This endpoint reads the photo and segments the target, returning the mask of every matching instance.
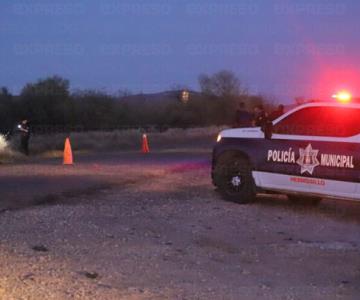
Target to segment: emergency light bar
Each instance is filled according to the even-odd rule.
[[[339,102],[346,103],[350,102],[352,99],[352,94],[347,91],[342,91],[338,92],[339,93],[333,95],[332,98],[333,98],[339,101]]]

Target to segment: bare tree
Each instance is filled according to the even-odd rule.
[[[233,72],[227,70],[223,70],[216,73],[210,76],[202,73],[199,77],[199,83],[202,93],[219,97],[223,98],[236,97],[243,95],[246,93],[244,89],[242,89],[240,80],[237,77]]]

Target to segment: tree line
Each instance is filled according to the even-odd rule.
[[[107,130],[128,127],[136,127],[155,126],[160,128],[175,127],[191,127],[217,125],[231,125],[234,120],[235,111],[239,102],[243,102],[250,111],[255,105],[265,102],[261,96],[251,95],[244,89],[236,76],[231,71],[221,71],[212,75],[199,75],[200,92],[189,91],[188,99],[182,99],[184,89],[174,89],[163,94],[163,100],[150,100],[146,94],[132,95],[126,93],[115,95],[97,90],[82,90],[70,91],[70,81],[58,76],[48,77],[25,85],[19,95],[12,95],[6,87],[0,88],[0,129],[2,133],[12,130],[21,119],[28,119],[33,128],[63,128],[64,131],[77,129],[88,130]]]

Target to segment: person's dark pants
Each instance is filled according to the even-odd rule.
[[[27,136],[22,136],[21,139],[21,149],[24,154],[28,156],[29,154],[29,137]]]

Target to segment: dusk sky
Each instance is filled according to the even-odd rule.
[[[83,88],[99,88],[111,92],[127,89],[133,92],[157,92],[167,90],[176,85],[187,86],[198,91],[198,75],[202,73],[210,74],[225,69],[233,71],[241,80],[244,86],[254,93],[270,96],[277,101],[290,103],[296,96],[327,98],[338,89],[347,88],[355,95],[360,96],[360,0],[313,0],[195,1],[184,0],[78,1],[14,1],[2,0],[0,6],[1,13],[0,22],[0,86],[6,86],[14,93],[18,93],[25,84],[47,76],[56,74],[70,80],[72,89]]]

